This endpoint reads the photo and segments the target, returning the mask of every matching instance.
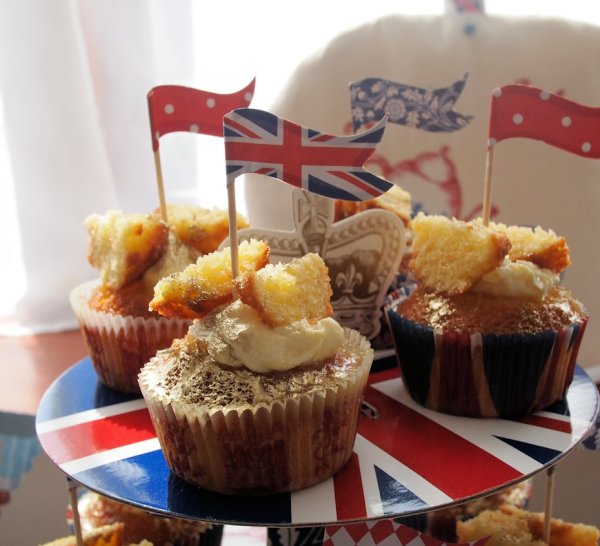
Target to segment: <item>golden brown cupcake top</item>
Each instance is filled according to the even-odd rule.
[[[158,380],[154,387],[162,396],[167,396],[173,401],[224,408],[231,407],[254,407],[261,403],[269,405],[276,401],[284,401],[313,392],[321,392],[326,388],[337,389],[340,380],[351,380],[353,371],[359,370],[366,354],[357,352],[355,345],[350,346],[345,343],[336,351],[335,355],[317,363],[300,366],[287,371],[258,374],[244,367],[235,368],[218,364],[209,353],[207,342],[189,333],[185,338],[175,341],[170,348],[159,352],[161,363]]]
[[[513,333],[517,334],[541,332],[548,330],[558,330],[579,321],[586,314],[580,303],[571,296],[569,291],[562,287],[555,285],[543,299],[500,298],[493,296],[468,292],[463,294],[449,295],[429,291],[424,287],[417,288],[409,297],[398,303],[396,310],[398,314],[411,321],[441,330],[458,332],[462,331],[501,334]]]

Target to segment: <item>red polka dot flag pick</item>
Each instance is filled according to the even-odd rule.
[[[230,94],[220,94],[178,85],[163,85],[152,88],[147,95],[152,142],[154,156],[161,215],[163,222],[168,223],[167,211],[161,163],[159,149],[159,139],[166,134],[174,132],[187,132],[198,133],[221,137],[223,136],[223,117],[229,112],[238,108],[247,107],[252,99],[255,86],[255,78],[242,90]]]
[[[164,85],[152,88],[147,96],[152,137],[153,151],[157,150],[159,146],[159,138],[171,132],[189,132],[206,134],[219,137],[223,136],[223,118],[225,114],[237,108],[247,107],[250,103],[254,92],[255,78],[243,90],[230,94],[220,94],[178,85]]]
[[[537,140],[575,154],[595,159],[600,158],[600,108],[594,108],[582,105],[533,86],[515,84],[503,86],[494,90],[492,94],[488,136],[488,146],[492,147],[502,140],[519,137]]]

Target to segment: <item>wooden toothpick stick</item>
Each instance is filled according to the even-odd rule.
[[[554,478],[555,466],[550,466],[547,471],[545,505],[544,520],[543,539],[546,544],[550,544],[551,524],[552,510],[554,490]]]
[[[493,171],[494,146],[488,146],[486,157],[486,165],[484,185],[483,204],[482,219],[485,226],[489,225],[491,206],[491,190]]]
[[[237,235],[237,218],[235,192],[235,181],[227,185],[228,194],[228,209],[229,227],[230,249],[232,273],[232,279],[235,280],[239,274],[238,238]],[[232,292],[234,300],[237,299],[237,290],[233,284]]]
[[[162,171],[160,156],[158,148],[154,152],[154,159],[156,175],[159,198],[160,205],[161,219],[166,223],[168,223],[168,220],[166,204]]]

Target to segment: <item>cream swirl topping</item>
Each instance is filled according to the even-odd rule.
[[[255,309],[237,300],[231,304],[195,323],[191,332],[208,342],[208,351],[213,359],[222,364],[235,367],[243,366],[257,373],[268,373],[274,371],[286,371],[301,365],[319,362],[334,355],[345,340],[344,330],[333,318],[326,318],[313,323],[304,319],[285,326],[271,328],[263,322]]]
[[[547,269],[541,268],[531,262],[525,261],[511,261],[507,259],[498,267],[485,275],[471,288],[473,292],[489,294],[494,296],[517,297],[540,299],[558,282],[560,276]]]

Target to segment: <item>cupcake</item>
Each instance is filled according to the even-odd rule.
[[[153,308],[171,310],[185,307],[185,297],[178,298],[175,305],[168,305],[178,292],[190,296],[187,312],[199,315],[185,338],[175,341],[170,348],[159,352],[142,370],[139,377],[141,389],[167,462],[174,474],[198,487],[226,494],[259,495],[295,491],[326,480],[341,470],[352,454],[360,405],[374,354],[367,340],[355,331],[344,329],[331,317],[330,288],[327,268],[320,256],[311,253],[285,264],[264,264],[263,258],[268,249],[265,243],[252,240],[240,246],[240,275],[232,282],[228,248],[204,257],[182,272],[162,280],[157,286]],[[219,282],[226,278],[239,297],[234,299]],[[210,301],[219,301],[215,308]]]
[[[116,501],[94,492],[87,491],[78,498],[78,510],[82,532],[88,534],[101,527],[118,523],[123,524],[122,538],[123,544],[138,543],[146,539],[155,546],[220,546],[224,526],[209,523],[154,515],[140,509]]]
[[[426,531],[428,535],[438,540],[457,543],[456,526],[459,521],[463,522],[472,519],[485,510],[495,510],[504,505],[525,509],[530,499],[533,490],[531,480],[526,480],[490,495],[462,504],[430,512],[427,515],[428,522]]]
[[[499,224],[484,225],[481,220],[465,222],[440,216],[426,216],[420,212],[411,223],[413,238],[409,267],[411,276],[403,286],[388,297],[386,311],[404,383],[413,399],[427,408],[451,414],[476,417],[511,417],[529,414],[563,399],[573,377],[577,354],[587,321],[586,310],[565,287],[559,285],[559,275],[570,263],[568,247],[564,239],[551,231]]]
[[[223,235],[223,223],[227,226],[226,214],[185,205],[169,205],[170,221],[169,226],[156,214],[128,214],[115,210],[89,216],[85,222],[89,235],[88,262],[99,271],[99,279],[83,283],[71,291],[70,300],[88,348],[95,369],[101,383],[121,392],[139,394],[138,374],[140,369],[159,349],[168,347],[173,340],[183,336],[192,322],[187,318],[166,318],[148,308],[155,284],[163,277],[173,272],[181,270],[198,258],[204,249],[211,251],[217,248]],[[240,218],[240,226],[246,222]]]
[[[544,514],[528,512],[512,506],[505,505],[496,510],[485,510],[474,518],[464,522],[457,522],[457,535],[460,542],[473,541],[487,537],[491,537],[486,546],[544,546],[548,544],[543,540],[544,522]],[[549,546],[597,546],[600,535],[599,529],[594,526],[580,523],[569,523],[557,518],[551,518]]]

